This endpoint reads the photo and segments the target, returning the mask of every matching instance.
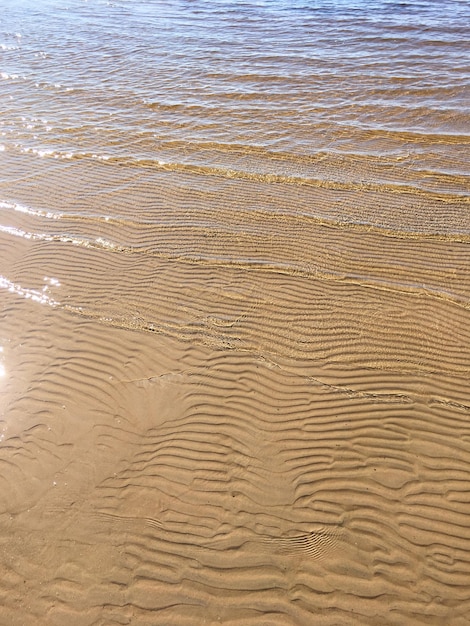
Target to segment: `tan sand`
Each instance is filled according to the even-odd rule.
[[[321,162],[300,162],[283,179],[229,175],[225,172],[142,167],[83,159],[75,163],[39,158],[31,175],[28,158],[4,154],[2,195],[16,200],[4,208],[0,241],[3,275],[0,338],[5,375],[1,379],[0,587],[2,624],[175,626],[223,623],[232,626],[306,626],[467,625],[470,613],[470,406],[469,225],[457,177],[407,185],[398,166],[376,170],[367,162],[328,163],[330,185],[318,184],[306,175]],[[362,168],[369,185],[351,185],[349,168]]]

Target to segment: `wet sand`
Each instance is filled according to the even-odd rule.
[[[235,86],[211,109],[201,93],[197,104],[129,104],[128,118],[140,128],[158,118],[168,136],[157,141],[144,132],[125,133],[119,124],[70,128],[59,114],[61,97],[48,82],[44,101],[54,106],[48,147],[38,147],[16,116],[31,85],[8,74],[5,83],[18,98],[6,113],[5,147],[0,156],[0,623],[5,625],[84,626],[191,626],[225,624],[232,626],[467,626],[470,622],[470,396],[470,227],[468,195],[468,137],[463,130],[463,116],[449,110],[461,92],[448,86],[449,108],[409,109],[358,102],[360,90],[377,99],[380,91],[416,103],[412,84],[376,78],[343,84],[334,72],[321,82],[324,91],[344,99],[330,110],[342,123],[311,125],[304,146],[302,121],[313,116],[301,94],[318,94],[314,78],[295,81],[295,54],[282,79],[256,77],[253,60],[223,80],[258,86],[257,96]],[[85,103],[91,92],[77,90],[66,115],[100,116],[100,91],[88,113]],[[421,86],[420,99],[434,98],[437,87]],[[402,130],[386,126],[394,114],[403,121]],[[271,146],[267,138],[273,127],[280,143]],[[373,128],[364,125],[371,115],[381,121]],[[247,22],[235,32],[251,32]]]
[[[290,184],[246,183],[212,175],[208,190],[197,192],[201,176],[119,169],[119,190],[113,165],[79,164],[79,169],[49,164],[31,186],[28,179],[3,182],[23,204],[7,207],[10,230],[1,235],[3,268],[11,283],[2,293],[3,417],[1,515],[2,618],[5,623],[84,624],[311,624],[313,614],[317,624],[466,624],[469,608],[469,412],[468,233],[419,232],[419,220],[407,231],[390,232],[396,215],[390,210],[386,226],[352,225],[308,213],[308,206],[282,204],[292,196]],[[44,187],[57,195],[56,204],[69,207],[75,197],[77,207],[53,215],[40,208]],[[113,198],[114,215],[97,217],[96,198]],[[157,211],[151,207],[156,192],[172,187]],[[365,208],[350,189],[351,204]],[[270,214],[263,210],[262,198],[269,198]],[[142,208],[136,219],[131,198]]]

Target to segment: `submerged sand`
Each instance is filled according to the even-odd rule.
[[[455,233],[462,200],[431,194],[447,219],[427,234],[420,228],[423,218],[414,211],[405,230],[401,212],[378,213],[378,224],[362,226],[318,215],[323,197],[342,191],[318,188],[315,214],[308,208],[302,186],[233,180],[214,174],[201,182],[200,174],[142,171],[84,162],[67,169],[52,162],[30,182],[13,175],[2,186],[18,203],[6,207],[10,229],[1,235],[3,270],[10,282],[2,292],[2,460],[1,518],[2,620],[9,624],[313,624],[466,624],[469,611],[470,544],[468,482],[470,474],[468,233]],[[414,196],[377,190],[397,206],[428,206],[425,191]],[[348,189],[350,206],[373,212],[375,199],[362,190]],[[68,210],[48,213],[43,190]],[[10,162],[4,154],[4,171],[21,172],[20,157]],[[103,197],[109,214],[98,214]]]

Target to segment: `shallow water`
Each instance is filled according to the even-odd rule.
[[[469,136],[468,3],[455,0],[437,3],[368,1],[191,1],[7,0],[0,22],[0,537],[0,623],[16,625],[247,625],[392,626],[470,624],[470,547],[468,482],[470,478],[470,277]]]

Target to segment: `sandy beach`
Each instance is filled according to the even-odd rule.
[[[457,2],[444,20],[411,2],[408,16],[380,1],[332,15],[327,2],[315,13],[309,3],[247,4],[232,13],[228,3],[90,2],[71,1],[68,11],[48,0],[43,16],[12,5],[0,41],[5,59],[0,169],[0,624],[15,626],[191,626],[222,624],[233,626],[467,626],[470,622],[470,313],[470,222],[468,188],[468,114],[462,108],[467,75],[456,64],[465,5]],[[66,46],[59,36],[59,25],[70,39]]]

